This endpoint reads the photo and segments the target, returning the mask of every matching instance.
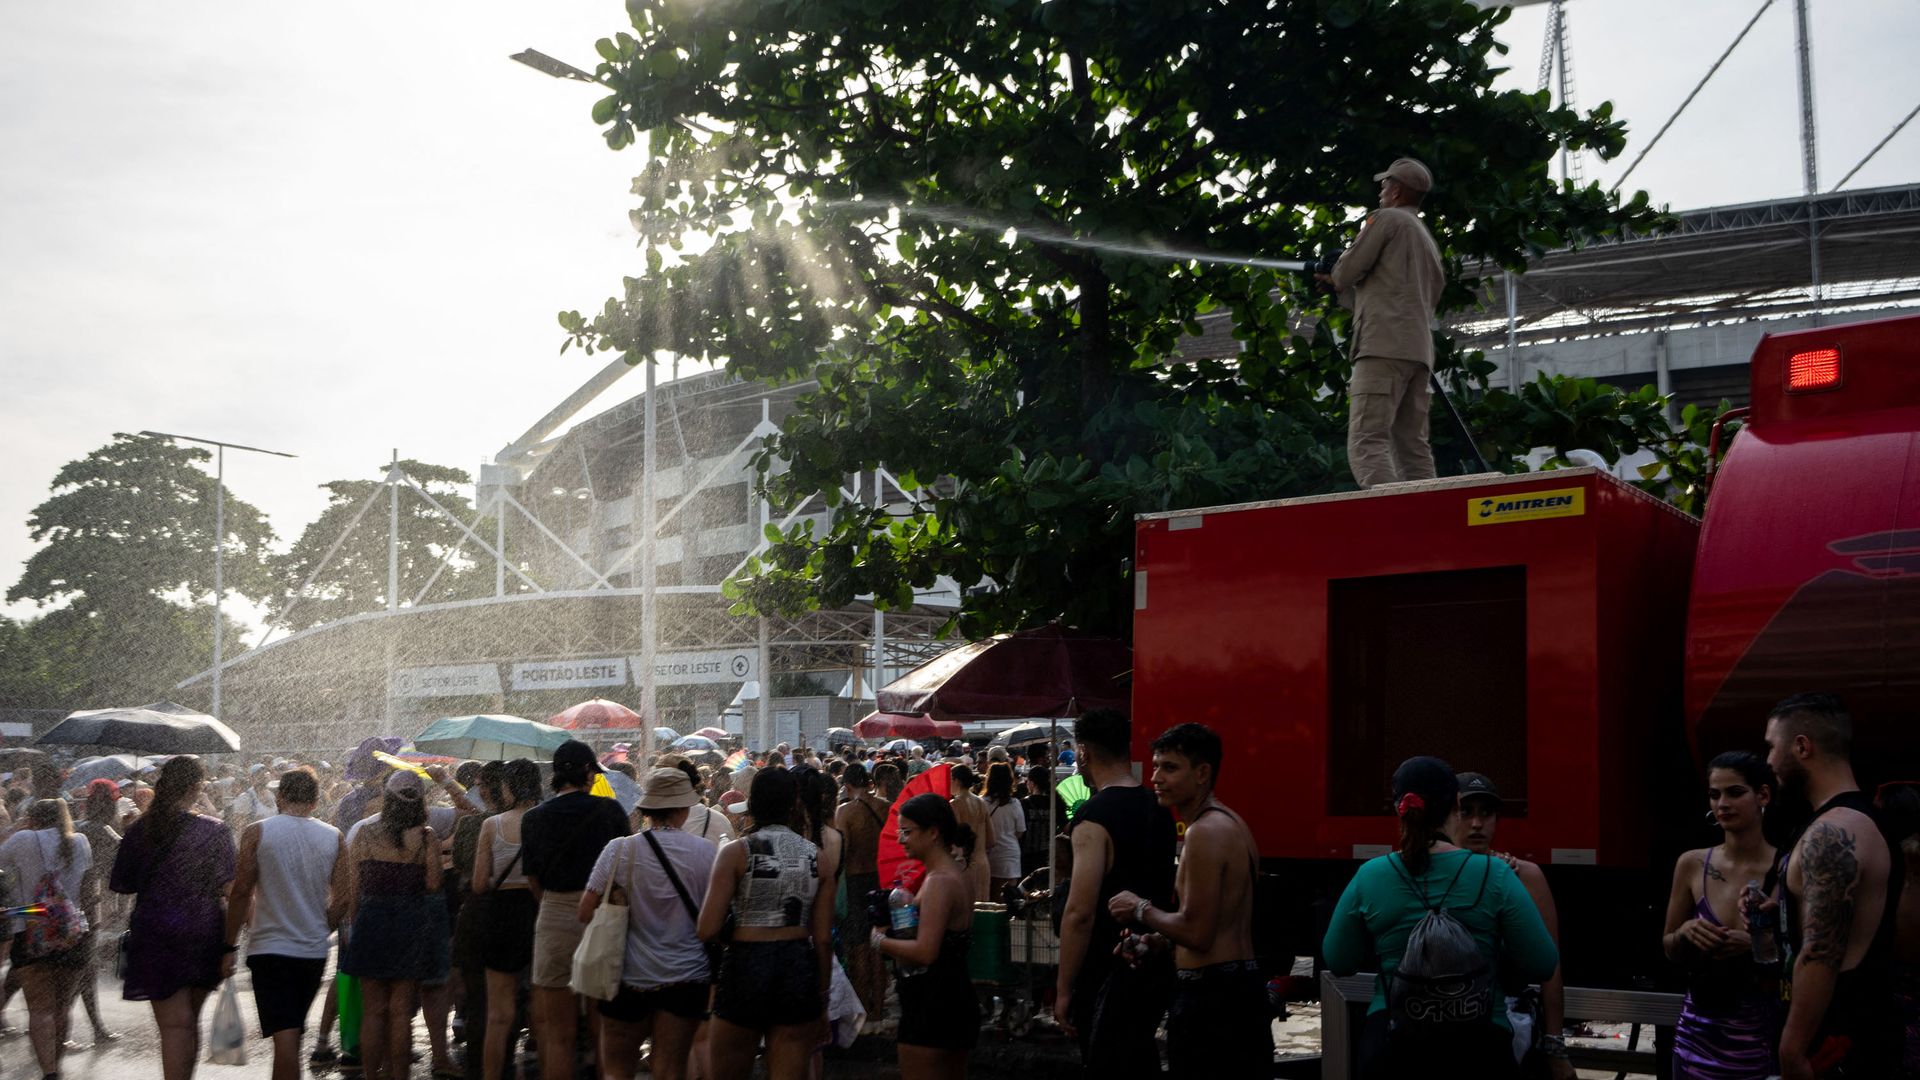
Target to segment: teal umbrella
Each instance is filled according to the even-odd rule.
[[[414,748],[427,753],[482,760],[525,758],[542,759],[575,735],[562,728],[508,715],[481,714],[438,719],[413,739]]]

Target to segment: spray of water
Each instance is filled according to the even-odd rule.
[[[1020,225],[972,211],[871,201],[840,199],[822,203],[827,211],[854,216],[881,216],[891,213],[973,231],[1007,237],[1011,243],[1024,238],[1052,245],[1160,260],[1242,266],[1302,273],[1317,268],[1315,261],[1276,259],[1194,248],[1157,242],[1134,242],[1086,237],[1049,226]]]

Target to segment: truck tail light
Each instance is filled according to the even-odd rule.
[[[1791,355],[1788,364],[1788,383],[1787,388],[1789,392],[1808,392],[1835,388],[1841,384],[1841,366],[1839,349],[1823,348],[1798,352]]]

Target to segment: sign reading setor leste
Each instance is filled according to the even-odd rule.
[[[687,652],[659,653],[655,659],[655,685],[676,685],[742,682],[757,679],[757,655],[754,649],[725,649]],[[640,657],[631,658],[635,685],[640,684],[644,670]]]

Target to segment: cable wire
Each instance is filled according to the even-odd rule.
[[[1627,178],[1692,102],[1753,28],[1760,18],[1773,4],[1774,0],[1763,0],[1758,10],[1675,111],[1642,149],[1625,171],[1614,183],[1611,190],[1617,192]]]
[[[1920,105],[1916,105],[1894,128],[1834,186],[1829,193],[1836,192],[1841,188],[1870,161],[1910,122],[1920,113]]]

